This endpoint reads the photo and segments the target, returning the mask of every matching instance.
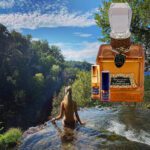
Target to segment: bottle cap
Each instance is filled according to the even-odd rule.
[[[131,34],[130,31],[130,27],[132,15],[132,11],[129,5],[127,4],[129,3],[113,3],[110,5],[109,14],[109,20],[111,28],[111,30],[110,37],[114,39],[124,39],[129,38]]]

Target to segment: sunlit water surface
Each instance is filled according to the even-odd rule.
[[[117,108],[111,108],[107,107],[105,108],[86,108],[79,110],[79,114],[82,120],[86,121],[86,125],[84,126],[77,125],[77,126],[74,130],[65,128],[65,130],[62,126],[61,121],[57,121],[57,127],[49,122],[45,126],[39,127],[33,127],[24,133],[22,140],[22,143],[19,148],[21,150],[55,150],[59,149],[66,150],[76,150],[81,149],[86,150],[109,149],[119,150],[122,149],[128,150],[133,149],[141,150],[150,149],[150,111],[145,111],[134,109],[115,107]]]

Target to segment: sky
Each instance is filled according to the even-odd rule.
[[[86,61],[91,63],[95,63],[96,56],[98,52],[98,49],[101,43],[97,39],[101,37],[101,30],[96,24],[94,19],[94,15],[98,10],[101,5],[101,0],[0,0],[0,23],[4,24],[9,30],[15,30],[20,32],[24,35],[31,34],[34,40],[47,40],[50,45],[57,45],[61,50],[66,60]]]

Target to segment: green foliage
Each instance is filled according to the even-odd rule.
[[[74,82],[72,86],[72,90],[73,100],[75,100],[76,101],[78,106],[85,107],[90,107],[99,105],[102,106],[110,106],[113,104],[109,103],[105,103],[101,102],[98,100],[92,100],[91,97],[91,72],[89,71],[79,71],[77,74],[77,78]]]
[[[17,126],[24,123],[30,126],[37,121],[42,113],[42,110],[46,102],[50,100],[50,99],[57,90],[59,90],[64,81],[61,79],[63,76],[63,65],[64,59],[59,48],[55,46],[49,46],[48,41],[32,41],[32,37],[29,35],[25,36],[15,31],[9,32],[6,27],[0,24],[0,71],[1,69],[0,76],[0,102],[3,106],[3,110],[0,114],[1,121],[4,122],[4,127]],[[56,78],[57,80],[52,79]],[[30,113],[30,115],[26,114]]]
[[[51,70],[54,76],[58,76],[58,75],[61,70],[59,66],[60,65],[54,65],[56,64],[53,65]]]
[[[150,102],[150,76],[145,76],[144,89],[144,98],[145,102]]]
[[[91,94],[91,73],[89,72],[84,71],[80,71],[77,75],[77,79],[75,81],[72,86],[72,90],[73,100],[76,101],[79,106],[88,106],[90,104],[91,98],[90,100]]]
[[[89,63],[84,61],[85,62],[75,61],[66,61],[64,64],[65,68],[64,71],[64,75],[66,80],[65,81],[66,85],[68,85],[72,84],[76,77],[76,74],[80,71],[90,71],[91,67],[91,63],[90,65]]]
[[[91,64],[87,63],[89,62],[83,61],[85,62],[75,61],[66,61],[65,64],[66,67],[69,68],[67,67],[72,68],[76,68],[83,71],[90,71],[91,68]]]
[[[42,85],[44,81],[44,77],[42,73],[36,73],[34,77],[33,77],[36,82],[40,85]]]
[[[146,91],[150,91],[150,76],[145,76],[144,89]]]
[[[62,101],[65,95],[65,91],[64,93],[65,89],[65,86],[63,86],[60,90],[57,96],[56,93],[53,98],[53,104],[52,115],[55,116],[59,113],[61,101]]]
[[[18,90],[14,91],[14,103],[17,104],[15,105],[19,107],[20,106],[25,105],[26,94],[25,91],[20,89],[21,90]]]
[[[0,135],[0,148],[8,148],[13,146],[17,144],[17,143],[21,137],[22,135],[22,131],[20,129],[13,128],[9,129],[6,133]]]
[[[1,124],[3,123],[1,121],[0,124],[0,134],[1,132],[4,128],[4,126],[3,128]]]
[[[51,46],[50,47],[49,52],[52,56],[56,58],[57,62],[57,63],[62,64],[64,61],[64,57],[61,52],[61,50],[59,49],[60,48],[54,45],[53,45]]]
[[[0,131],[4,130],[3,129],[3,127],[0,127]]]
[[[150,48],[150,37],[149,39],[150,33],[150,22],[149,15],[150,9],[149,0],[131,0],[133,1],[127,0],[111,0],[107,1],[103,1],[103,3],[101,7],[99,9],[99,13],[95,14],[95,18],[97,25],[101,28],[103,36],[99,39],[104,42],[109,42],[110,40],[110,35],[109,37],[110,31],[110,27],[108,17],[108,11],[111,3],[114,2],[128,2],[132,10],[132,17],[131,28],[132,38],[133,42],[140,43],[144,45],[146,50],[149,50]]]

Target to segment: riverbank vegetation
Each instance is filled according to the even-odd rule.
[[[143,107],[146,108],[150,109],[150,76],[145,76],[144,89],[144,100]]]
[[[0,149],[9,149],[17,145],[22,135],[22,131],[20,129],[14,128],[9,129],[7,132],[3,133],[5,134],[0,134]]]

